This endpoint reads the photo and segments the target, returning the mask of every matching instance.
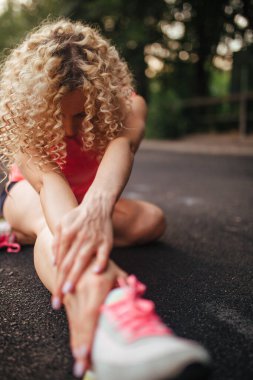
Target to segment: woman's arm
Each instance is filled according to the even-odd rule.
[[[136,152],[144,135],[145,124],[147,109],[144,99],[140,96],[134,96],[132,102],[132,109],[125,122],[125,128],[119,137],[113,140],[108,146],[98,169],[97,174],[93,182],[83,200],[82,204],[86,205],[93,197],[111,214],[114,206],[121,194],[129,178],[134,160],[134,155]]]
[[[74,220],[70,212],[62,221],[56,232],[54,240],[54,246],[59,248],[57,254],[60,263],[59,270],[61,273],[61,281],[58,282],[55,296],[61,298],[63,294],[73,289],[92,256],[96,256],[94,271],[98,273],[103,271],[106,267],[109,255],[113,244],[112,215],[113,209],[116,202],[120,196],[127,182],[131,172],[134,156],[144,134],[145,121],[147,111],[146,104],[143,98],[139,96],[135,96],[132,101],[132,110],[126,120],[124,132],[109,144],[101,162],[95,178],[78,209],[78,215],[72,225],[69,221]],[[68,250],[67,236],[63,237],[62,230],[69,228],[69,234],[76,236],[75,243]]]
[[[24,177],[33,187],[40,197],[40,199],[44,214],[47,224],[53,235],[54,235],[56,228],[63,216],[78,205],[77,201],[66,179],[59,171],[55,163],[50,164],[45,167],[45,170],[40,169],[27,154],[19,152],[16,156],[16,161],[21,172]]]

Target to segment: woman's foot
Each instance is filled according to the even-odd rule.
[[[145,286],[138,281],[133,275],[127,278],[128,286],[123,285],[118,289],[111,291],[102,309],[92,351],[92,360],[97,380],[116,380],[120,378],[124,380],[191,379],[197,380],[206,379],[210,371],[210,356],[204,348],[195,342],[177,337],[161,321],[155,312],[153,303],[140,297],[145,290]]]
[[[70,335],[70,343],[73,356],[75,360],[74,369],[74,373],[77,377],[81,377],[90,365],[90,354],[101,306],[106,298],[111,289],[117,286],[119,280],[123,281],[127,278],[127,274],[123,271],[110,260],[107,269],[104,273],[98,275],[93,272],[93,261],[79,280],[74,293],[68,292],[64,297],[63,301],[66,311],[69,323]]]

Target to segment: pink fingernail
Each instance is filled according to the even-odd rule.
[[[73,372],[74,376],[79,377],[83,376],[83,375],[85,371],[85,366],[83,362],[77,361],[76,361],[73,368]]]
[[[94,272],[92,273],[99,273],[101,269],[102,268],[98,265],[96,265],[97,266],[94,266],[92,271]]]
[[[51,304],[53,309],[56,310],[60,309],[61,305],[61,302],[59,297],[52,297]]]
[[[71,289],[72,291],[73,285],[70,281],[66,281],[68,282],[64,283],[62,290],[63,294],[65,294],[69,292]]]

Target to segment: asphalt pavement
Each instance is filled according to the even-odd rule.
[[[167,230],[160,242],[144,246],[112,250],[112,258],[128,272],[136,274],[139,279],[148,285],[146,296],[154,301],[158,312],[166,324],[181,336],[199,341],[209,350],[213,360],[213,373],[210,380],[253,380],[253,212],[253,154],[236,152],[224,154],[224,149],[215,152],[196,150],[162,148],[156,145],[148,143],[137,154],[133,171],[124,195],[133,199],[143,199],[161,206],[167,216]],[[8,254],[1,250],[0,259],[0,380],[74,380],[72,373],[72,360],[68,344],[68,328],[64,311],[52,311],[50,304],[50,295],[40,282],[33,267],[33,248],[27,245],[20,254]]]

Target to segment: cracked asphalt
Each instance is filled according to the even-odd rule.
[[[160,242],[140,247],[113,249],[112,258],[128,272],[136,274],[139,279],[148,285],[147,297],[153,300],[161,317],[178,335],[199,341],[210,351],[213,361],[213,373],[210,380],[253,380],[253,222],[253,156],[203,154],[178,152],[150,147],[140,150],[136,157],[134,169],[124,195],[136,199],[143,199],[157,204],[165,211],[167,219],[167,230]],[[72,360],[68,344],[68,330],[67,321],[63,310],[56,312],[51,309],[49,293],[40,282],[33,267],[33,248],[27,245],[20,254],[9,254],[1,249],[0,256],[0,380],[72,380]]]

